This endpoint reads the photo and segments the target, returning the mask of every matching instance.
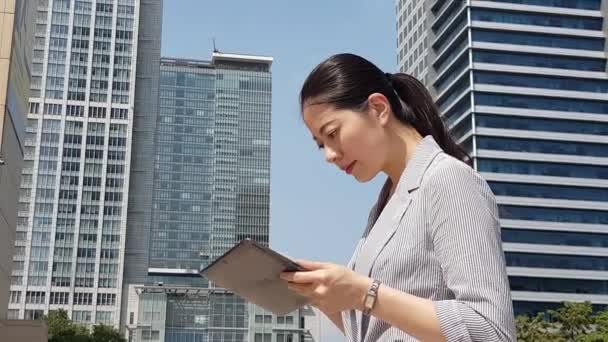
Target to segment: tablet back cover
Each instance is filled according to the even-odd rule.
[[[214,282],[216,286],[230,290],[244,299],[278,315],[285,315],[309,303],[308,299],[289,290],[286,282],[279,277],[280,273],[290,267],[287,261],[266,252],[252,241],[248,240],[243,240],[200,272],[201,275]]]

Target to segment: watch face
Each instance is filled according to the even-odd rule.
[[[365,304],[364,302],[365,307],[369,308],[373,305],[374,301],[375,298],[371,296],[367,296],[365,300]]]

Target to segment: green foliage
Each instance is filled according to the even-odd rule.
[[[517,340],[524,342],[546,341],[551,342],[608,342],[608,310],[593,315],[591,303],[587,302],[579,303],[565,302],[561,307],[556,310],[549,310],[544,313],[540,313],[533,317],[523,315],[516,317],[517,333]]]
[[[63,310],[58,310],[56,311],[51,311],[46,318],[48,329],[49,342],[126,342],[126,340],[114,327],[103,325],[97,325],[93,326],[92,332],[85,326],[71,321],[68,317],[67,312]]]

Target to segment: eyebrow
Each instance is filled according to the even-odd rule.
[[[319,131],[322,135],[324,131],[327,126],[336,121],[334,118],[333,120],[331,120],[325,123],[320,127]]]
[[[337,120],[334,120],[336,119],[332,120],[331,120],[323,124],[319,130],[320,133],[323,134],[324,129],[330,124]],[[316,138],[313,133],[312,137],[314,141],[318,144],[319,144],[319,142],[317,138]]]

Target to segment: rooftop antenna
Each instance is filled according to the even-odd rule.
[[[213,52],[216,53],[220,51],[216,48],[216,44],[215,37],[213,39]]]

